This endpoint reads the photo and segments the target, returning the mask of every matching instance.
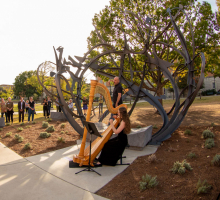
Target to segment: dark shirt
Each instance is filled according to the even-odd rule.
[[[44,102],[44,107],[47,107],[48,106],[48,102],[46,102],[48,101]]]
[[[51,101],[49,99],[48,103],[48,107],[51,107]]]
[[[88,100],[86,99],[87,100],[83,100],[83,104],[86,105],[88,104]]]
[[[29,104],[31,108],[34,108],[34,103],[35,105],[34,101],[30,102],[29,100]]]
[[[118,85],[115,85],[113,92],[113,104],[115,105],[117,101],[118,95],[118,93],[121,93],[122,95],[122,87],[120,83],[116,84]],[[118,103],[118,105],[122,104],[122,98],[121,98]]]

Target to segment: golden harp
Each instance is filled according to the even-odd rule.
[[[117,114],[120,107],[125,107],[127,110],[127,106],[124,104],[122,104],[115,108],[112,105],[111,97],[108,88],[104,85],[100,83],[99,84],[97,80],[91,80],[91,86],[89,100],[89,105],[86,118],[86,121],[89,121],[94,97],[94,94],[97,93],[101,94],[105,99],[106,104],[108,109],[110,113],[115,114]],[[91,149],[91,156],[90,165],[94,167],[93,162],[96,157],[102,149],[111,136],[113,132],[111,126],[110,126],[100,135],[102,135],[101,139],[100,137],[96,139],[92,142]],[[87,130],[85,127],[82,141],[79,154],[73,156],[73,162],[78,163],[79,163],[80,166],[85,165],[89,165],[89,160],[90,146],[88,146],[85,150],[85,146],[87,134]],[[117,118],[113,123],[116,128],[120,122],[120,118]]]

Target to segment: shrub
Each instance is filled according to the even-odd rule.
[[[69,131],[65,131],[66,135],[68,132]]]
[[[197,157],[195,153],[191,152],[190,152],[187,157],[192,158],[196,158]]]
[[[32,126],[28,125],[24,128],[30,128]]]
[[[154,129],[158,129],[157,125],[155,123],[155,126],[154,124],[152,128]]]
[[[50,118],[48,118],[47,121],[50,122],[53,120]]]
[[[46,132],[42,132],[41,134],[40,132],[40,137],[43,138],[47,138],[51,136],[51,134]]]
[[[193,169],[190,165],[190,164],[185,161],[187,160],[183,160],[181,164],[179,161],[177,161],[175,162],[172,169],[170,170],[174,173],[184,174],[186,170],[190,170],[191,171]]]
[[[220,166],[220,155],[218,154],[216,154],[211,162],[212,164],[216,166]]]
[[[6,132],[6,137],[10,137],[12,133],[13,132],[8,132],[7,134]]]
[[[49,125],[49,123],[47,122],[42,122],[42,126],[43,128],[47,128]]]
[[[210,138],[214,138],[215,134],[214,136],[214,133],[211,132],[211,130],[206,129],[208,130],[204,130],[202,134],[203,138],[205,139]]]
[[[4,130],[2,129],[4,128],[0,128],[0,131]]]
[[[151,175],[146,174],[145,177],[143,174],[142,179],[143,180],[139,182],[140,190],[142,191],[148,188],[152,188],[158,185],[157,176],[153,177],[149,176]]]
[[[141,125],[137,125],[137,128],[142,128],[142,126]]]
[[[61,124],[61,128],[65,128],[65,125],[67,124],[63,123]]]
[[[25,144],[23,149],[25,149],[26,150],[31,148],[31,144],[29,142]]]
[[[65,143],[65,139],[61,137],[59,137],[58,140],[58,142],[62,142]]]
[[[15,134],[15,138],[19,143],[22,142],[24,138],[18,134]]]
[[[64,134],[66,132],[62,131],[61,130],[61,134]]]
[[[19,126],[22,126],[26,123],[23,122],[19,124],[21,125]]]
[[[23,128],[20,127],[16,129],[19,131],[23,131]]]
[[[209,192],[212,188],[212,186],[207,183],[207,180],[205,180],[204,179],[203,184],[199,178],[199,180],[197,184],[197,194],[204,194],[205,192],[205,194]]]
[[[213,121],[211,124],[211,127],[214,127],[215,125],[215,123]]]
[[[157,155],[153,154],[148,157],[148,161],[151,163],[156,161],[156,156]]]
[[[55,129],[53,125],[49,127],[46,129],[46,131],[51,132],[55,131]]]
[[[215,146],[214,139],[212,138],[208,138],[207,140],[206,138],[205,144],[205,148],[208,148],[209,149]]]
[[[10,126],[10,123],[7,123],[4,125],[9,126]]]
[[[34,121],[32,121],[32,124],[36,124],[36,122]]]
[[[187,129],[186,129],[184,133],[186,135],[192,135],[192,134],[191,130]]]

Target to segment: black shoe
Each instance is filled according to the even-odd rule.
[[[98,163],[94,163],[94,167],[102,167],[102,164],[101,163],[97,164]]]

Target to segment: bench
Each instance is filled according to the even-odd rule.
[[[2,117],[0,119],[0,128],[3,128],[5,125],[5,119],[6,118]]]
[[[64,114],[60,112],[51,112],[50,115],[51,113],[50,118],[51,116],[52,120],[57,121],[67,121],[67,120]]]

